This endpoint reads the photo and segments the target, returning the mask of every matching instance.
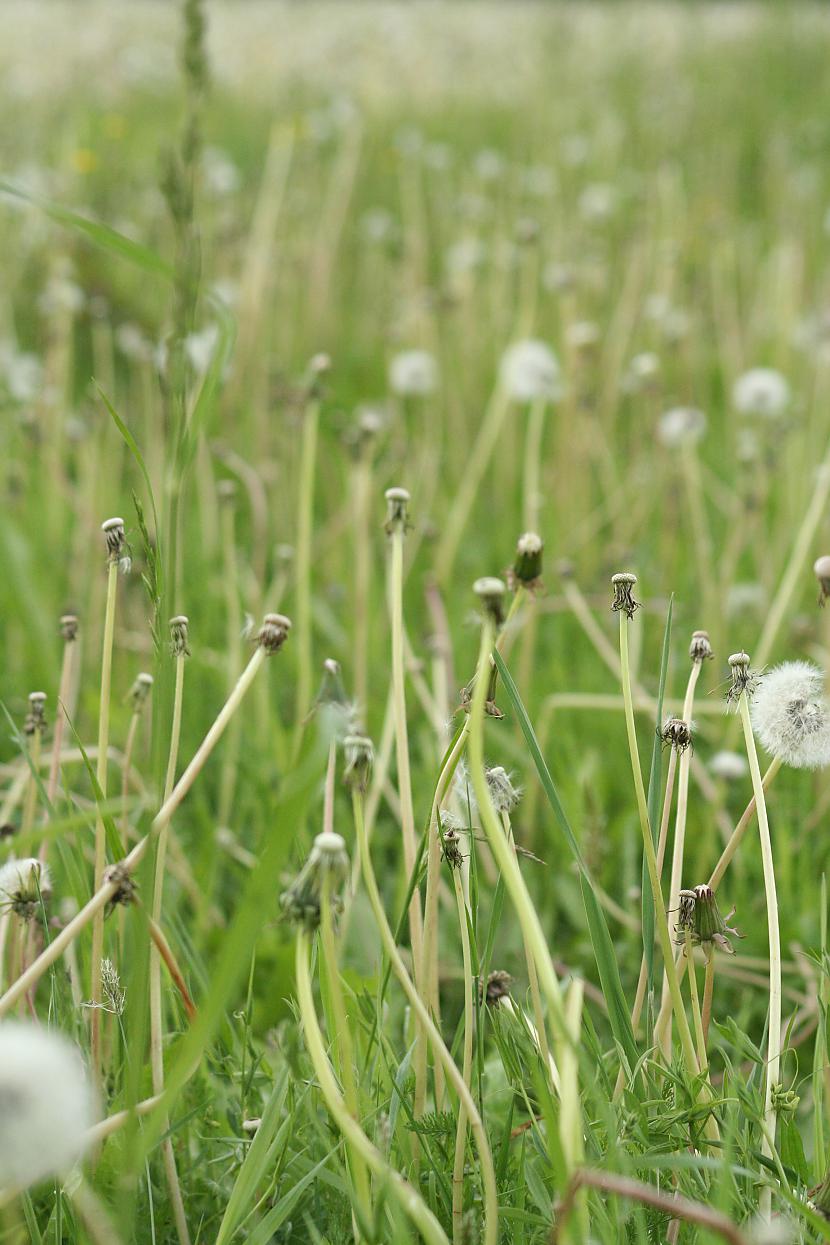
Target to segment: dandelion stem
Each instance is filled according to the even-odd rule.
[[[671,913],[677,909],[682,881],[688,801],[690,764],[692,752],[691,747],[686,747],[681,754],[678,767],[677,800],[668,909]],[[694,660],[691,667],[684,700],[683,719],[690,730],[696,685],[700,674],[702,661]],[[671,1047],[671,1022],[669,1021],[662,1039],[663,1056],[669,1059]],[[667,999],[669,994],[667,977],[664,972],[662,999]]]
[[[389,1166],[349,1112],[338,1085],[327,1055],[314,1004],[310,971],[310,938],[306,930],[300,929],[297,934],[295,963],[296,967],[297,999],[307,1047],[321,1091],[334,1121],[345,1139],[362,1158],[364,1162],[389,1189],[429,1245],[448,1245],[446,1234],[415,1188]]]
[[[691,1076],[696,1076],[699,1071],[690,1030],[684,1008],[678,980],[650,826],[637,744],[632,695],[628,645],[628,616],[623,609],[620,613],[620,661],[627,733],[646,863],[653,896],[656,929],[663,957],[672,1008],[676,1019],[685,1063]]]
[[[758,821],[768,923],[769,952],[770,958],[768,1044],[764,1106],[764,1127],[762,1141],[762,1154],[769,1158],[773,1157],[775,1146],[776,1112],[773,1103],[773,1093],[779,1082],[781,1043],[781,1013],[782,1009],[781,956],[777,893],[770,832],[764,793],[764,785],[760,770],[750,716],[747,693],[745,688],[739,697],[739,708],[756,807]],[[761,1216],[768,1220],[771,1216],[772,1188],[765,1184],[760,1191],[759,1204]]]
[[[484,1245],[498,1245],[498,1197],[492,1156],[483,1123],[475,1102],[409,974],[397,947],[383,907],[370,857],[361,794],[353,789],[353,807],[356,833],[364,882],[379,930],[384,950],[412,1009],[429,1038],[435,1055],[442,1064],[448,1080],[455,1090],[467,1114],[476,1144],[484,1193],[484,1212],[485,1218]]]
[[[97,761],[96,777],[101,799],[106,799],[111,679],[115,613],[119,562],[117,557],[110,557],[108,564],[107,590],[102,657]],[[103,905],[94,913],[92,938],[91,989],[90,1017],[92,1061],[94,1076],[99,1082],[101,1077],[100,1006],[102,994],[101,971],[104,938]],[[106,861],[106,836],[104,820],[99,806],[96,812],[95,839],[94,890],[99,891],[102,885]]]
[[[701,1013],[697,982],[696,970],[693,955],[693,946],[691,936],[691,931],[687,928],[684,939],[685,953],[688,966],[689,984],[698,1060],[702,1071],[707,1067],[706,1042]]]
[[[332,917],[331,872],[325,869],[322,876],[319,938],[322,961],[324,965],[335,1031],[331,1036],[333,1048],[336,1052],[335,1064],[344,1093],[345,1108],[357,1125],[360,1118],[358,1090],[354,1070],[354,1049],[338,966],[338,958]],[[360,1149],[347,1139],[350,1171],[360,1211],[360,1222],[372,1224],[372,1208],[369,1177],[366,1160]]]
[[[715,969],[715,955],[711,948],[706,951],[706,962],[702,1010],[702,1024],[704,1049],[708,1044],[708,1036],[711,1018]]]
[[[472,1065],[474,1014],[472,963],[469,932],[469,919],[460,867],[452,869],[461,940],[464,978],[464,1028],[462,1066],[462,1075],[465,1085],[469,1088],[471,1083]],[[464,1105],[460,1103],[458,1112],[452,1184],[452,1216],[454,1245],[462,1245],[463,1231],[464,1173],[467,1131],[467,1117]]]
[[[310,396],[305,409],[302,428],[297,524],[296,567],[297,694],[295,707],[294,754],[296,759],[302,734],[304,720],[310,708],[312,693],[312,604],[311,581],[312,539],[315,476],[320,408],[320,399],[315,390]]]
[[[176,810],[185,798],[251,685],[265,657],[265,649],[260,645],[254,653],[231,694],[203,740],[183,774],[155,817],[147,835],[138,842],[119,866],[128,874],[132,873],[141,861],[150,845],[169,823]],[[87,903],[62,929],[27,969],[0,998],[0,1019],[31,988],[72,942],[86,925],[100,915],[118,892],[119,882],[116,878],[103,882]]]

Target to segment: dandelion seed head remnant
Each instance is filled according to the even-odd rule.
[[[67,1173],[84,1152],[87,1132],[95,1119],[94,1096],[77,1048],[60,1035],[29,1023],[7,1021],[0,1024],[0,1187],[7,1189],[24,1189],[49,1176]]]
[[[755,734],[765,749],[791,767],[802,769],[816,769],[830,764],[830,707],[825,692],[824,673],[813,664],[801,660],[777,665],[761,677],[751,703],[751,717]]]

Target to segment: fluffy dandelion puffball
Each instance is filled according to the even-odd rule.
[[[740,415],[768,418],[776,418],[784,414],[789,404],[790,398],[789,384],[784,376],[774,369],[760,367],[751,369],[739,377],[735,383],[732,394],[734,407]]]
[[[561,394],[561,374],[557,358],[551,348],[543,341],[536,339],[527,339],[513,343],[502,356],[500,372],[502,384],[505,390],[513,400],[524,402],[542,398],[555,401]]]
[[[792,767],[802,769],[816,769],[830,764],[830,704],[826,698],[824,673],[809,662],[795,661],[777,665],[762,676],[751,703],[751,716],[755,734],[765,749]]]
[[[95,1119],[94,1097],[78,1049],[65,1038],[40,1026],[9,1020],[0,1026],[0,1189],[24,1189],[49,1176],[66,1174],[85,1152],[87,1133]]]
[[[697,408],[689,407],[677,407],[669,410],[660,416],[657,427],[657,438],[664,447],[672,449],[697,443],[705,434],[707,423],[706,414]]]
[[[0,869],[0,908],[13,907],[22,903],[37,904],[40,898],[45,900],[51,895],[52,889],[51,876],[47,865],[36,858],[21,858],[6,862]]]
[[[389,381],[391,389],[398,395],[406,397],[427,397],[436,390],[438,383],[438,370],[436,361],[430,353],[423,350],[414,349],[400,352],[392,358],[389,368]]]

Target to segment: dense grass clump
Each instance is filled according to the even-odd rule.
[[[0,1240],[11,1242],[427,1242],[431,1245],[830,1240],[827,920],[830,534],[828,18],[820,8],[509,5],[209,5],[187,0],[179,7],[32,6],[0,52],[5,133],[0,340],[2,731],[0,738]]]

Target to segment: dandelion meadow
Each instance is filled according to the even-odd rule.
[[[768,1244],[830,1241],[828,864],[830,855],[830,179],[830,15],[823,5],[447,3],[34,0],[3,5],[0,359],[0,719],[0,1240],[7,1245],[406,1245]]]

